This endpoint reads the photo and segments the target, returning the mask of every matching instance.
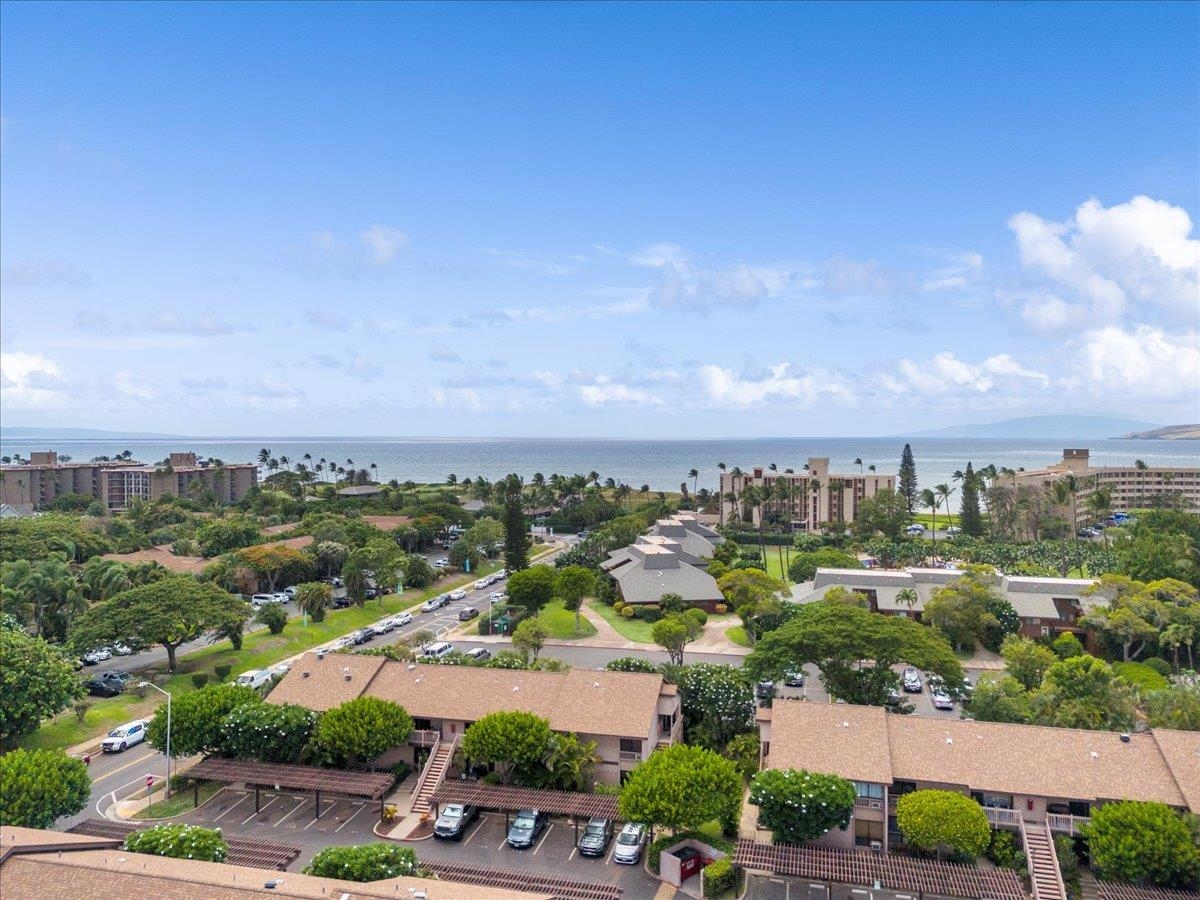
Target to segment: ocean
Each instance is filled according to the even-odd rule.
[[[855,458],[862,458],[864,468],[874,464],[880,474],[896,474],[905,438],[794,438],[730,440],[501,439],[274,437],[139,439],[99,439],[11,440],[0,434],[0,455],[53,449],[79,460],[130,450],[137,459],[152,463],[175,451],[190,451],[231,462],[255,461],[261,447],[299,463],[308,452],[315,461],[323,457],[346,467],[367,468],[373,462],[380,480],[410,480],[420,483],[444,481],[451,472],[461,478],[482,475],[491,481],[513,471],[527,479],[535,473],[586,474],[592,471],[638,488],[645,483],[655,490],[679,490],[692,468],[700,470],[699,487],[716,488],[720,462],[747,470],[772,463],[799,470],[809,457],[829,457],[833,474],[856,474]],[[1151,465],[1200,466],[1200,441],[911,438],[920,486],[951,483],[951,474],[971,461],[976,468],[991,465],[1031,469],[1059,461],[1064,447],[1090,447],[1093,465],[1120,465],[1142,459]]]

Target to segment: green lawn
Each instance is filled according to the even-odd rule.
[[[958,514],[952,514],[948,517],[944,512],[939,512],[936,517],[936,525],[938,530],[942,530],[952,524],[959,525],[959,518]],[[916,524],[921,524],[928,528],[933,528],[934,524],[934,516],[929,513],[914,513],[913,519]]]
[[[159,790],[160,784],[155,784],[156,799],[150,806],[133,815],[132,818],[141,820],[170,818],[191,811],[194,807],[195,796],[190,785],[179,788],[169,799],[160,799],[163,793]],[[199,783],[198,799],[201,805],[215,795],[224,785],[217,782],[205,781]]]
[[[769,545],[765,545],[765,560],[768,574],[787,583],[790,583],[786,569],[786,565],[792,553],[789,548]],[[744,550],[758,553],[759,549],[758,545],[754,543],[744,543],[737,545]]]
[[[550,637],[561,640],[585,638],[596,635],[597,629],[593,624],[581,615],[579,619],[580,630],[576,632],[576,615],[564,609],[561,601],[555,600],[550,603],[539,614],[539,619],[546,625],[550,632]]]
[[[168,679],[163,688],[177,695],[195,689],[190,676],[195,673],[207,673],[215,682],[215,666],[231,665],[231,677],[249,670],[267,667],[387,616],[421,603],[430,597],[475,580],[500,568],[497,561],[484,566],[475,572],[440,582],[421,591],[408,590],[402,595],[387,595],[377,600],[369,600],[363,607],[329,611],[324,622],[303,626],[300,620],[290,620],[282,634],[272,635],[265,629],[244,635],[242,650],[236,652],[226,640],[178,658],[178,671]],[[151,690],[146,698],[140,699],[130,692],[111,698],[96,698],[81,724],[70,709],[44,724],[20,740],[17,745],[29,749],[73,746],[103,734],[116,725],[152,714],[162,700],[161,694]],[[142,671],[148,680],[165,672],[164,668],[152,668]]]
[[[627,619],[622,616],[612,607],[598,600],[591,600],[588,605],[595,611],[626,639],[641,643],[654,644],[651,634],[652,625],[638,618]]]
[[[744,626],[738,625],[725,630],[725,636],[734,643],[744,647],[750,647],[751,643]]]

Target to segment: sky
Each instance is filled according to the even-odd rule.
[[[1200,421],[1200,4],[314,4],[3,3],[0,12],[0,405],[3,424],[197,434],[627,437],[679,438],[880,434],[1029,415],[1085,412],[1167,424]]]

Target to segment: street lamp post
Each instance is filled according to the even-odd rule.
[[[167,774],[165,786],[165,798],[169,799],[170,795],[171,760],[171,733],[172,723],[171,702],[172,698],[171,693],[149,682],[143,681],[138,686],[144,688],[149,687],[163,694],[167,697],[167,723],[166,746],[165,753],[167,761]]]

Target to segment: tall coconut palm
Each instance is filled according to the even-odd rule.
[[[1086,508],[1102,523],[1112,511],[1112,494],[1108,488],[1099,486],[1098,476],[1094,481],[1093,490],[1085,499]],[[1104,528],[1103,533],[1105,547],[1109,548],[1109,540],[1107,528]]]
[[[863,461],[861,457],[856,457],[853,462],[860,467],[860,475],[864,474],[863,473]]]
[[[932,516],[932,525],[931,529],[933,544],[933,555],[936,559],[936,521],[937,511],[941,501],[939,495],[933,490],[927,488],[921,491],[919,497],[920,504],[924,507],[930,509]]]
[[[942,484],[936,485],[934,489],[947,512],[949,518],[949,501],[950,497],[956,490],[943,482]]]
[[[697,468],[691,468],[688,473],[688,478],[693,479],[693,495],[698,491],[698,480],[699,472]]]
[[[271,451],[267,448],[262,448],[258,453],[257,459],[261,466],[265,467],[271,456]]]
[[[1143,459],[1136,459],[1133,466],[1138,473],[1138,497],[1139,505],[1145,505],[1145,473],[1149,467]]]

